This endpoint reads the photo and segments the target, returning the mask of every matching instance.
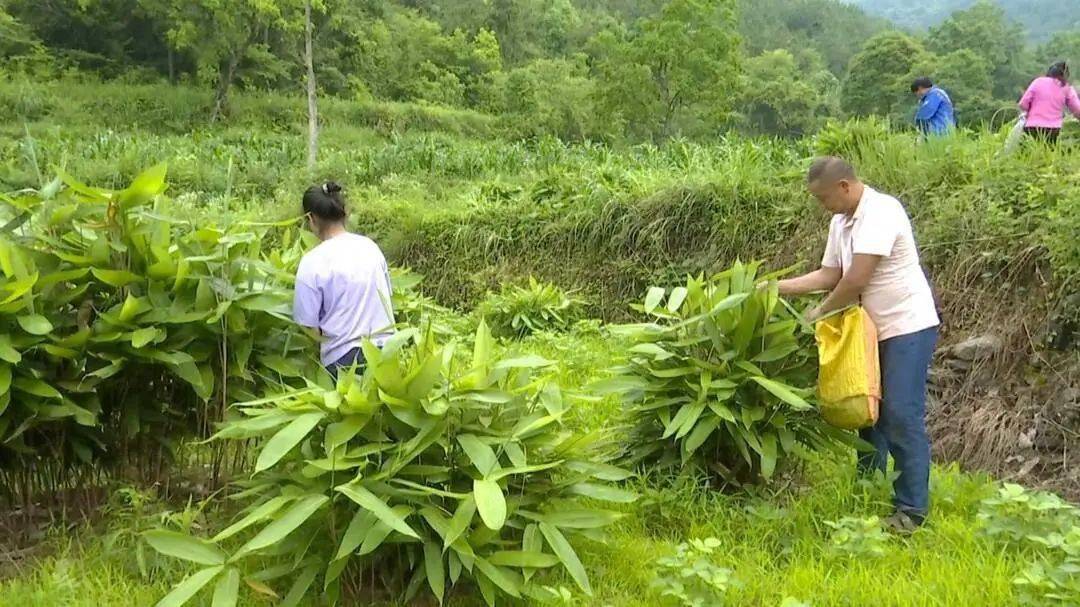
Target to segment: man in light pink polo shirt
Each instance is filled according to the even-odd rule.
[[[925,409],[927,377],[938,333],[939,319],[930,285],[922,270],[910,220],[900,202],[861,183],[851,165],[840,158],[828,157],[815,160],[807,176],[808,188],[825,209],[833,213],[827,246],[821,268],[804,276],[779,282],[781,294],[796,295],[829,290],[823,302],[809,314],[811,321],[860,302],[877,326],[883,391],[879,423],[860,432],[860,437],[875,448],[873,453],[860,455],[859,467],[862,472],[885,471],[891,452],[899,475],[894,484],[895,513],[886,522],[895,529],[909,532],[924,522],[929,510],[930,443],[925,425]]]

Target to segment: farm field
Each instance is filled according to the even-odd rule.
[[[612,605],[1070,605],[1080,601],[1079,512],[1060,497],[1080,496],[1075,457],[1077,358],[1073,301],[1080,268],[1080,155],[1072,145],[1000,156],[1004,133],[973,132],[924,145],[876,120],[833,122],[814,137],[608,146],[505,138],[479,115],[406,105],[326,103],[320,175],[345,184],[352,207],[350,226],[380,242],[394,268],[401,345],[356,381],[358,395],[319,376],[311,340],[286,322],[292,275],[310,241],[298,227],[304,149],[300,100],[278,95],[239,95],[229,124],[195,128],[183,121],[184,107],[210,98],[184,87],[10,83],[0,84],[0,101],[21,119],[0,125],[0,185],[6,222],[26,215],[4,238],[4,331],[3,372],[24,398],[0,409],[5,520],[0,526],[15,546],[0,565],[0,605],[154,605],[184,582],[212,570],[189,604],[226,605],[234,582],[240,605],[323,605],[338,591],[343,604],[436,604],[434,577],[444,579],[446,604]],[[811,157],[829,152],[850,157],[870,183],[906,202],[947,317],[929,419],[936,456],[930,525],[905,538],[883,532],[879,520],[890,513],[888,479],[856,479],[853,450],[800,407],[813,404],[813,339],[796,321],[809,300],[757,311],[743,302],[724,313],[757,331],[740,352],[749,363],[781,334],[783,357],[760,363],[762,374],[792,389],[793,396],[748,383],[730,398],[732,440],[719,429],[674,469],[655,458],[628,464],[643,419],[610,385],[644,342],[628,323],[668,323],[673,291],[701,274],[711,290],[738,292],[756,259],[767,272],[820,259],[826,220],[802,186]],[[378,522],[355,520],[361,542],[386,523],[371,551],[343,562],[339,550],[354,522],[355,502],[380,513]],[[992,355],[964,361],[954,347],[992,333],[1002,344]],[[265,546],[254,540],[305,502],[313,509]],[[217,541],[208,541],[275,499],[281,506]],[[446,538],[460,504],[471,501],[458,538]],[[294,442],[277,439],[285,423],[306,429]],[[467,550],[489,560],[470,571],[458,555]],[[422,395],[407,388],[428,372],[434,378]],[[708,357],[687,344],[678,360]],[[649,303],[651,286],[664,288],[664,301]]]

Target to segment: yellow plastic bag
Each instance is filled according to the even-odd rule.
[[[881,396],[881,388],[877,332],[876,327],[866,311],[861,307],[854,307],[818,322],[815,331],[820,363],[818,391],[821,415],[829,424],[839,428],[853,430],[873,426],[878,419]]]

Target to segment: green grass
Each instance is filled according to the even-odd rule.
[[[592,317],[621,318],[649,284],[668,284],[687,274],[727,265],[735,256],[764,258],[773,266],[817,257],[826,224],[802,189],[802,171],[818,142],[723,141],[614,149],[546,140],[515,142],[491,136],[489,118],[410,106],[358,107],[339,100],[327,107],[319,175],[346,183],[355,227],[376,237],[392,261],[427,274],[424,291],[463,310],[508,280],[535,275],[588,298]],[[977,503],[995,490],[992,480],[948,467],[934,469],[932,525],[908,539],[891,538],[881,556],[852,558],[833,551],[827,521],[889,514],[887,485],[855,480],[850,458],[821,455],[752,497],[726,495],[685,482],[640,481],[642,498],[610,532],[607,544],[589,543],[582,554],[596,593],[575,599],[577,605],[650,606],[663,604],[652,589],[656,561],[690,538],[717,537],[722,543],[716,563],[733,571],[740,584],[727,595],[728,605],[777,606],[788,596],[813,606],[951,606],[1020,604],[1011,583],[1032,558],[980,536],[976,519]],[[178,88],[174,100],[153,89],[87,84],[74,91],[77,103],[65,106],[59,86],[0,82],[0,109],[10,107],[23,119],[0,124],[0,192],[42,186],[57,165],[94,186],[121,186],[150,164],[168,160],[175,215],[193,219],[282,218],[295,215],[305,185],[301,99],[240,97],[235,119],[216,129],[201,124],[206,97]],[[1080,153],[1030,150],[1011,158],[999,158],[1001,135],[982,133],[915,149],[910,136],[882,133],[870,147],[853,151],[861,171],[880,189],[898,195],[913,213],[925,259],[944,289],[953,327],[971,331],[987,328],[986,307],[1027,310],[1035,323],[1040,305],[1053,305],[1049,288],[1034,283],[1054,274],[1057,286],[1080,274],[1080,249],[1072,236],[1080,226]],[[140,574],[132,539],[110,544],[106,535],[142,522],[112,512],[92,528],[52,536],[42,559],[16,567],[0,562],[0,607],[151,605],[189,570],[160,562]],[[560,382],[577,404],[570,423],[577,429],[609,429],[619,421],[619,402],[586,397],[581,390],[617,361],[626,346],[592,323],[568,333],[534,335],[514,347],[560,361]],[[480,605],[476,594],[463,594],[452,605]],[[571,588],[568,578],[543,581]]]
[[[830,544],[832,530],[825,523],[848,517],[886,516],[889,511],[889,487],[884,479],[860,480],[855,477],[852,457],[817,455],[753,495],[720,493],[688,479],[646,479],[633,483],[642,498],[625,509],[626,516],[610,530],[607,543],[587,542],[581,554],[592,580],[594,597],[576,594],[577,605],[652,606],[665,604],[652,588],[656,559],[673,552],[677,544],[693,538],[715,537],[723,543],[716,556],[716,564],[731,569],[739,583],[726,597],[728,605],[778,605],[789,596],[816,607],[1017,605],[1011,581],[1028,563],[1019,552],[1005,549],[980,534],[976,517],[979,501],[995,493],[995,484],[987,476],[966,474],[954,466],[935,468],[932,480],[934,511],[929,525],[909,538],[889,537],[880,557],[851,557],[835,551]],[[180,565],[152,559],[146,578],[140,574],[130,533],[113,542],[101,528],[115,532],[146,524],[126,510],[113,508],[97,530],[85,529],[73,536],[58,534],[48,544],[52,553],[41,560],[14,570],[15,576],[0,584],[0,605],[18,607],[151,605],[188,571]],[[582,323],[572,333],[535,335],[516,347],[560,361],[561,383],[577,388],[601,377],[618,356],[623,346],[592,323]],[[587,429],[608,429],[618,418],[619,404],[609,400],[578,402],[575,424]],[[476,594],[458,592],[449,604],[470,607],[483,604]],[[572,580],[549,576],[542,583],[573,588]],[[253,599],[248,605],[267,604]]]

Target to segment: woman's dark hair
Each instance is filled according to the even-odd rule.
[[[336,222],[344,220],[346,216],[345,204],[342,187],[334,181],[328,181],[322,184],[310,187],[303,196],[303,211],[323,221]]]
[[[922,89],[928,89],[933,87],[933,83],[931,79],[926,77],[915,79],[911,86],[911,92],[916,92]]]
[[[1047,72],[1048,77],[1057,79],[1063,86],[1067,86],[1070,75],[1070,69],[1066,61],[1060,61],[1050,66]]]

